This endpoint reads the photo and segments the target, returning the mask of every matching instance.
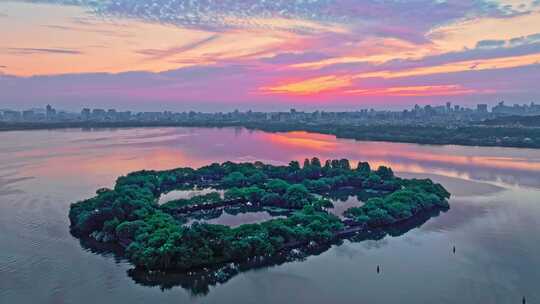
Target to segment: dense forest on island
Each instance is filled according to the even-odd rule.
[[[382,166],[373,170],[368,163],[361,162],[353,167],[347,159],[321,161],[317,158],[306,159],[302,165],[296,160],[285,166],[268,165],[260,162],[248,163],[216,163],[196,169],[182,168],[164,171],[139,171],[118,178],[113,189],[99,189],[93,198],[72,204],[69,214],[72,234],[81,238],[90,238],[96,241],[121,245],[128,259],[139,269],[158,270],[180,270],[197,269],[230,262],[241,263],[271,257],[288,250],[305,246],[322,246],[341,238],[376,229],[386,229],[434,210],[445,210],[449,208],[447,200],[451,195],[442,186],[427,179],[403,179],[395,176],[391,168]],[[223,208],[232,205],[271,208],[287,211],[287,216],[273,219],[257,224],[246,224],[234,227],[196,222],[187,225],[188,219],[198,212]],[[331,192],[340,189],[351,189],[370,192],[372,196],[362,206],[348,209],[342,219],[328,212],[334,205],[328,198]],[[216,191],[184,199],[178,199],[159,204],[159,196],[174,190],[186,190],[198,188],[210,188]]]

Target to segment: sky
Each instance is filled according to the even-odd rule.
[[[137,110],[207,111],[256,110],[267,111],[294,108],[305,110],[403,109],[415,105],[452,103],[473,107],[478,103],[494,104],[502,100],[510,104],[540,102],[540,0],[523,1],[511,0],[234,0],[0,0],[0,108],[24,109],[51,104],[58,108],[76,111],[83,107],[98,107]]]

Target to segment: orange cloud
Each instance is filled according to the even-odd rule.
[[[280,85],[265,87],[261,88],[260,90],[265,93],[301,95],[307,95],[339,90],[351,86],[351,77],[345,76],[329,75],[331,76],[326,76],[288,83]]]
[[[419,96],[444,96],[461,95],[475,93],[483,93],[494,92],[490,90],[482,90],[482,91],[466,88],[460,85],[438,85],[416,86],[402,86],[382,88],[352,88],[351,77],[345,76],[327,76],[300,81],[272,87],[265,87],[260,90],[268,93],[298,95],[312,95],[327,92],[334,92],[345,95],[366,96],[398,96],[402,97]]]
[[[436,74],[483,70],[492,70],[525,66],[540,63],[540,53],[535,54],[488,59],[472,60],[449,63],[436,66],[421,67],[398,71],[381,71],[371,72],[354,75],[336,75],[322,76],[298,81],[294,81],[284,84],[260,88],[262,92],[273,94],[308,95],[342,90],[348,88],[344,93],[355,95],[377,95],[400,96],[428,96],[459,95],[480,92],[454,85],[400,87],[376,89],[356,89],[350,88],[353,84],[353,80],[365,78],[382,78],[386,79],[429,75]]]
[[[434,86],[407,86],[383,88],[371,89],[355,89],[346,91],[343,93],[360,96],[399,96],[403,97],[414,96],[443,96],[460,95],[474,93],[478,93],[478,91],[476,90],[465,88],[460,85],[436,85]]]

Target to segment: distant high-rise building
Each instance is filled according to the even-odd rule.
[[[451,102],[447,102],[446,104],[446,108],[447,112],[451,112],[452,110],[451,106]]]
[[[104,120],[107,112],[103,109],[93,109],[92,111],[92,115],[91,115],[93,120]]]
[[[31,121],[35,119],[34,118],[35,114],[33,110],[27,110],[22,112],[22,116],[23,120],[27,121]]]
[[[7,121],[19,121],[21,118],[21,112],[17,111],[5,110],[3,113],[3,119]]]
[[[130,111],[126,111],[122,112],[119,112],[116,114],[117,120],[122,121],[129,121],[131,119],[131,115],[132,115]]]
[[[88,108],[84,108],[83,110],[82,108],[81,115],[81,119],[84,120],[89,120],[91,116],[91,110]]]
[[[50,120],[53,119],[56,115],[56,111],[52,106],[48,104],[46,107],[46,118]]]
[[[117,113],[116,109],[109,109],[107,112],[107,119],[110,120],[114,121],[117,120]]]
[[[504,102],[500,102],[500,103],[492,108],[492,112],[497,114],[518,115],[539,115],[540,113],[540,106],[535,105],[537,104],[531,103],[530,105],[524,104],[523,105],[515,104],[512,106],[507,106]]]
[[[487,113],[488,111],[488,105],[486,104],[478,104],[477,107],[477,112],[482,113]]]

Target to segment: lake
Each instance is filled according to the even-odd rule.
[[[269,133],[236,128],[135,128],[125,129],[30,131],[0,133],[0,303],[334,303],[520,303],[524,295],[529,303],[540,303],[540,253],[540,150],[487,147],[438,146],[344,140],[333,136],[301,132]],[[317,255],[275,266],[242,272],[223,284],[209,287],[206,293],[196,295],[181,286],[147,286],[139,284],[128,275],[131,265],[110,251],[93,252],[69,234],[68,212],[70,203],[90,197],[100,188],[113,186],[117,177],[139,169],[168,169],[183,166],[198,167],[213,162],[258,160],[276,165],[315,156],[321,159],[348,158],[354,163],[367,160],[373,166],[384,165],[392,167],[399,177],[427,177],[443,184],[453,195],[450,201],[451,209],[400,236],[357,242],[344,241]],[[377,264],[382,271],[377,274]]]

